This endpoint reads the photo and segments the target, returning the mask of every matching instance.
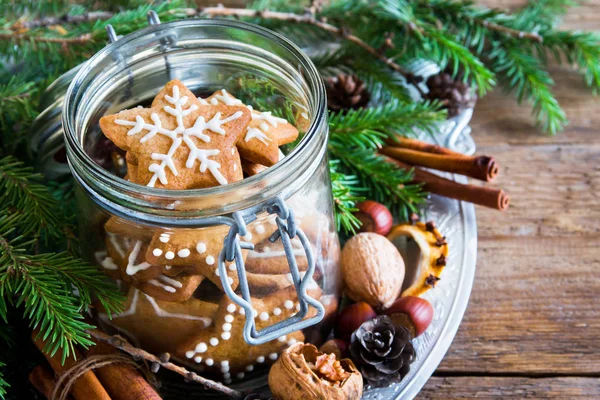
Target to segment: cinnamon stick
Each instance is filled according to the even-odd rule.
[[[75,400],[112,400],[106,391],[96,376],[93,371],[87,371],[75,381],[71,389],[71,394]],[[67,357],[63,365],[62,360],[62,350],[59,350],[52,356],[44,351],[45,343],[38,331],[33,331],[32,338],[37,348],[43,353],[51,367],[58,376],[72,368],[78,362],[72,357]],[[81,354],[74,350],[76,357],[81,360]]]
[[[399,147],[430,153],[436,154],[455,155],[462,155],[462,154],[441,146],[429,143],[415,139],[398,136],[386,140],[387,144],[394,147]]]
[[[95,372],[102,384],[113,400],[162,400],[159,395],[137,369],[133,365],[117,363],[98,368]],[[113,347],[105,343],[98,341],[96,345],[90,348],[87,354],[94,355],[111,355],[118,354],[118,351]]]
[[[380,151],[381,153],[404,163],[467,176],[477,179],[489,182],[495,179],[498,174],[499,169],[493,157],[486,156],[470,156],[459,154],[437,154],[416,150],[398,147],[388,146],[384,146]]]
[[[389,161],[404,169],[413,169],[414,173],[414,182],[423,183],[424,190],[446,197],[468,202],[503,211],[509,207],[510,200],[508,195],[501,189],[477,186],[468,184],[463,184],[450,180],[441,177],[418,168],[396,160],[388,158]]]
[[[29,375],[29,380],[32,385],[43,395],[50,400],[56,384],[56,379],[55,374],[50,368],[43,365],[37,365],[32,371]],[[70,400],[72,399],[70,396],[66,399]]]

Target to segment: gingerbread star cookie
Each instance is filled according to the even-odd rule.
[[[168,83],[155,98],[150,108],[134,108],[100,118],[100,127],[104,134],[120,148],[133,155],[127,158],[131,162],[129,166],[135,165],[133,160],[137,160],[137,167],[128,170],[128,178],[133,182],[153,187],[162,187],[172,189],[184,189],[199,188],[223,185],[243,179],[239,154],[236,145],[246,133],[247,127],[251,119],[251,112],[244,106],[205,105],[177,79]]]
[[[175,356],[192,361],[199,365],[203,365],[222,372],[225,384],[231,382],[232,376],[242,379],[246,373],[254,370],[255,366],[273,363],[284,349],[297,341],[301,341],[305,338],[301,331],[297,331],[273,341],[260,345],[255,346],[247,344],[243,338],[243,328],[245,321],[244,310],[233,303],[228,296],[223,295],[216,312],[213,325],[208,329],[203,330],[176,349]],[[294,286],[285,289],[274,292],[264,298],[252,298],[252,305],[255,312],[257,330],[262,329],[292,316],[300,309]],[[314,298],[318,298],[322,295],[319,289],[308,290],[308,294]],[[311,306],[308,317],[316,315]]]
[[[297,138],[299,133],[297,129],[285,119],[273,116],[271,112],[267,111],[261,112],[253,109],[249,104],[247,107],[251,112],[251,122],[237,144],[238,149],[243,159],[266,166],[273,166],[279,159],[279,146],[293,142]],[[230,105],[243,106],[243,103],[223,89],[217,91],[205,100],[205,102],[215,106],[221,104]]]
[[[115,329],[133,341],[137,346],[141,346],[148,351],[156,353],[171,352],[178,346],[188,341],[193,336],[212,325],[218,304],[202,301],[193,297],[184,302],[161,301],[143,293],[135,287],[131,287],[128,292],[124,310],[121,314],[113,315],[111,320],[106,314],[99,312],[101,321]],[[97,308],[102,312],[102,307],[98,303]]]

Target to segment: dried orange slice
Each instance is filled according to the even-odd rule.
[[[420,249],[420,256],[414,282],[401,293],[401,297],[408,296],[418,296],[435,286],[445,266],[448,255],[448,245],[445,239],[438,230],[433,222],[422,223],[418,222],[413,225],[407,224],[402,224],[394,226],[391,231],[386,237],[392,242],[401,237],[409,237],[413,239]]]

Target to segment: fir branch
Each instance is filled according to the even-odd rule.
[[[57,211],[59,207],[58,203],[51,194],[46,186],[42,184],[42,175],[33,172],[32,168],[24,166],[24,164],[11,156],[0,159],[0,205],[0,215],[14,215],[18,222],[20,234],[38,236],[43,230],[51,237],[57,238],[61,236],[62,228]]]
[[[403,49],[404,54],[414,58],[430,59],[439,64],[442,69],[451,63],[456,72],[460,68],[465,80],[472,80],[477,87],[480,95],[484,95],[495,83],[493,73],[474,55],[464,46],[451,36],[425,20],[417,18],[412,3],[402,0],[378,0],[371,14],[380,21],[370,19],[369,23],[386,28],[403,28],[395,35],[400,41],[396,40],[395,47]],[[386,33],[379,31],[377,35],[382,36]]]
[[[17,16],[21,17],[25,14],[36,15],[40,15],[52,13],[55,14],[64,12],[69,5],[69,1],[65,0],[40,1],[38,0],[21,0],[17,1],[13,0],[0,0],[0,10],[2,10],[4,15],[11,16]]]
[[[332,193],[334,201],[335,210],[336,226],[338,232],[343,231],[346,233],[355,233],[357,229],[361,226],[361,222],[354,214],[357,210],[356,203],[365,199],[355,194],[358,192],[364,192],[363,188],[358,187],[358,180],[353,175],[346,175],[337,171],[339,160],[330,160],[329,164],[331,180]]]
[[[18,135],[14,133],[19,131],[19,127],[13,126],[18,123],[21,127],[30,123],[36,117],[35,103],[38,91],[38,87],[35,81],[27,80],[20,76],[10,74],[10,77],[6,83],[0,85],[0,130],[5,134],[0,137],[0,152],[11,154],[20,142]]]
[[[596,33],[556,31],[549,31],[544,33],[544,43],[538,46],[538,51],[540,55],[547,51],[551,52],[554,55],[557,62],[562,62],[561,54],[564,55],[568,63],[576,65],[584,79],[585,83],[596,93],[600,88],[600,38]]]
[[[522,31],[515,29],[482,19],[473,19],[473,23],[474,22],[490,30],[502,33],[519,39],[523,38],[531,40],[537,42],[543,42],[544,38],[536,32],[532,32]]]
[[[558,24],[569,8],[577,5],[577,1],[567,0],[529,0],[527,5],[521,8],[514,16],[514,23],[516,27],[523,30],[534,31],[554,29]]]
[[[566,1],[548,0],[543,3],[554,4],[542,10],[536,4],[532,4],[515,16],[505,14],[496,10],[480,9],[469,2],[430,0],[423,7],[422,13],[429,13],[431,9],[449,31],[456,32],[458,38],[486,58],[492,69],[500,78],[506,89],[516,91],[518,101],[529,100],[533,105],[533,111],[537,124],[549,133],[554,134],[562,129],[567,122],[566,116],[552,92],[551,88],[554,83],[545,67],[547,52],[553,53],[558,61],[562,61],[561,55],[565,55],[569,62],[577,64],[587,84],[596,92],[600,84],[600,44],[596,35],[592,34],[554,31],[549,19],[563,13]],[[540,41],[520,41],[497,30],[491,29],[492,23],[514,29],[539,29]],[[539,26],[530,24],[535,12],[546,13],[542,17],[548,19],[545,23]]]
[[[114,285],[106,282],[101,271],[82,261],[73,258],[64,253],[31,255],[26,252],[32,241],[20,236],[15,236],[15,227],[18,221],[15,217],[1,216],[0,221],[0,288],[1,300],[5,310],[7,301],[17,307],[23,307],[24,316],[30,320],[31,328],[40,330],[40,336],[48,342],[45,351],[53,355],[59,349],[63,349],[63,357],[67,357],[73,350],[75,345],[86,347],[93,344],[85,330],[93,327],[85,322],[81,313],[91,304],[91,292],[95,295],[109,313],[119,312],[122,308],[123,296]],[[74,288],[78,293],[77,297],[73,293]]]
[[[59,66],[63,70],[73,67],[90,56],[106,44],[107,37],[105,29],[108,24],[112,24],[118,34],[126,34],[141,28],[147,26],[147,12],[154,9],[163,22],[185,17],[184,8],[186,4],[184,0],[174,0],[155,4],[145,4],[133,9],[114,14],[103,14],[103,16],[112,15],[107,19],[98,18],[84,22],[69,24],[45,26],[24,30],[12,30],[15,26],[19,27],[19,20],[9,20],[5,17],[0,19],[0,37],[7,39],[0,42],[0,51],[12,58],[34,64],[38,63],[47,68]]]
[[[488,9],[475,6],[472,1],[425,0],[419,3],[420,9],[420,16],[424,18],[431,18],[431,12],[443,22],[447,22],[450,18],[456,24],[458,20],[462,24],[466,24],[471,27],[475,25],[482,27],[489,31],[494,32],[517,39],[524,39],[540,43],[545,39],[537,32],[533,30],[522,30],[516,28],[515,18],[500,11],[495,9]]]
[[[436,29],[429,27],[424,29],[429,40],[423,40],[422,45],[415,54],[418,58],[429,58],[434,60],[439,64],[442,69],[451,64],[452,69],[456,74],[459,70],[463,75],[465,80],[471,78],[475,85],[480,96],[482,96],[495,85],[494,73],[491,71],[463,45],[455,41],[451,36]]]
[[[345,113],[330,113],[330,140],[341,146],[374,149],[379,147],[383,144],[383,140],[397,135],[406,136],[414,135],[415,128],[433,134],[438,124],[446,119],[446,111],[441,109],[437,103],[424,102],[406,103],[397,100],[393,100],[384,105],[356,110],[350,110]]]
[[[489,55],[493,68],[504,78],[503,82],[508,90],[515,90],[519,103],[527,99],[533,106],[533,112],[537,122],[547,132],[554,134],[561,130],[568,121],[564,113],[550,88],[554,83],[552,79],[539,60],[515,43],[505,42],[501,44],[495,44]]]
[[[65,356],[72,352],[76,343],[86,347],[92,344],[84,330],[90,326],[83,321],[83,317],[80,313],[81,309],[76,305],[65,284],[55,274],[47,273],[41,268],[32,267],[29,263],[29,258],[26,253],[27,242],[21,237],[17,237],[11,240],[7,237],[14,232],[14,220],[2,216],[0,220],[0,246],[3,250],[0,254],[0,286],[5,296],[12,302],[11,296],[16,295],[15,307],[24,306],[24,316],[31,321],[31,326],[35,329],[39,327],[41,333],[45,338],[49,338],[47,352],[54,354],[59,348],[63,348]]]
[[[411,213],[417,211],[417,206],[425,199],[425,194],[421,189],[420,185],[410,184],[412,180],[412,171],[407,171],[396,167],[392,164],[387,162],[383,157],[376,155],[371,149],[349,149],[331,141],[328,147],[331,158],[339,160],[341,172],[355,176],[362,187],[368,191],[370,197],[386,205],[396,215],[400,218],[406,220]]]
[[[2,362],[0,362],[0,399],[5,399],[6,393],[7,395],[7,390],[10,386],[6,380],[4,379],[4,375],[2,370],[6,365]]]

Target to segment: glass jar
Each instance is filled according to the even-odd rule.
[[[327,130],[325,90],[318,74],[309,59],[286,39],[261,27],[235,21],[194,19],[152,26],[122,38],[104,48],[81,67],[67,91],[62,115],[68,162],[77,183],[78,220],[83,254],[119,283],[127,298],[123,313],[109,318],[98,304],[98,318],[104,329],[124,335],[135,344],[154,353],[168,352],[176,361],[223,382],[247,384],[263,374],[285,348],[298,340],[320,344],[331,329],[331,317],[337,309],[340,288],[339,245],[334,222],[329,172],[326,156]],[[302,133],[296,144],[286,146],[278,163],[258,174],[224,186],[190,190],[169,190],[142,186],[122,179],[126,172],[117,162],[115,166],[100,161],[121,156],[99,129],[98,118],[128,108],[148,104],[167,82],[177,78],[200,97],[223,88],[261,111],[280,110]]]

